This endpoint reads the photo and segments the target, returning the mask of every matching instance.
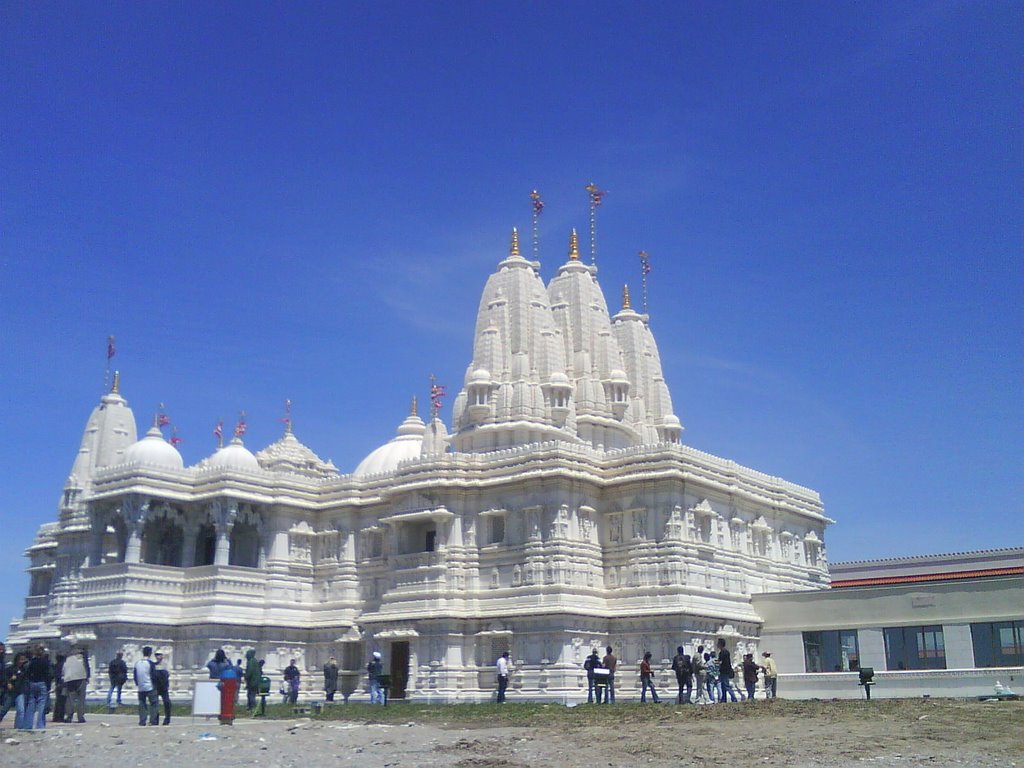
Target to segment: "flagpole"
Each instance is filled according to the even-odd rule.
[[[106,364],[104,378],[104,393],[109,392],[110,368],[110,362],[116,351],[115,344],[116,340],[113,335],[108,335],[107,344]]]
[[[607,193],[596,186],[592,181],[585,189],[589,193],[590,203],[589,211],[590,215],[590,238],[591,260],[592,265],[596,266],[596,255],[597,251],[596,242],[596,209],[601,204],[602,198]]]
[[[544,204],[541,199],[539,192],[535,189],[529,194],[532,202],[532,228],[533,250],[534,260],[539,262],[539,217],[544,207]]]
[[[651,270],[649,262],[649,256],[646,251],[640,250],[639,257],[641,262],[642,284],[642,299],[643,313],[648,315],[648,276]]]

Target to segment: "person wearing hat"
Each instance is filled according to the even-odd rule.
[[[766,698],[773,699],[777,697],[777,679],[778,675],[776,663],[769,652],[765,650],[762,654],[765,662],[760,666],[764,673],[764,683]]]
[[[383,666],[381,660],[381,653],[378,651],[373,651],[371,659],[367,666],[370,691],[370,704],[385,704],[384,692],[380,683],[380,677],[383,673]]]

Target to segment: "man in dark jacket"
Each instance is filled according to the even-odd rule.
[[[26,711],[24,725],[26,729],[38,728],[45,729],[46,707],[53,678],[52,666],[48,655],[43,645],[37,645],[26,667],[26,674],[28,686]]]
[[[0,722],[14,705],[14,697],[9,695],[8,684],[11,672],[6,655],[6,649],[4,644],[0,642]]]
[[[121,706],[122,689],[127,680],[128,671],[126,662],[123,659],[123,651],[118,651],[115,658],[109,662],[108,669],[108,674],[110,683],[106,703],[108,709],[113,710],[114,706],[112,703],[115,689],[117,693],[116,707]]]
[[[734,675],[734,671],[731,659],[731,655],[726,646],[726,642],[724,638],[719,638],[717,641],[719,670],[720,692],[719,703],[725,703],[727,694],[731,697],[732,703],[737,701],[736,695],[731,682]]]
[[[335,657],[331,656],[327,662],[323,665],[324,682],[324,686],[326,697],[326,701],[332,702],[338,687],[338,665]]]
[[[588,703],[593,703],[595,691],[595,677],[594,670],[601,667],[601,660],[597,648],[593,648],[591,655],[586,658],[584,662],[584,668],[587,672],[588,686]],[[601,703],[599,698],[597,703]],[[600,697],[600,690],[598,694]]]
[[[691,657],[685,653],[684,647],[679,646],[677,652],[672,661],[672,668],[675,673],[677,680],[678,689],[677,704],[683,704],[691,703],[693,674]]]
[[[169,670],[162,653],[156,652],[154,658],[154,664],[152,668],[152,681],[154,689],[162,702],[164,714],[163,725],[168,725],[170,722],[171,710],[171,702],[169,694]]]

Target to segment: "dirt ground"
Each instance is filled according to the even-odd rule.
[[[351,764],[363,768],[417,768],[429,766],[461,768],[604,768],[608,766],[980,766],[1024,766],[1024,702],[982,702],[955,700],[897,700],[825,702],[777,702],[680,707],[672,705],[562,706],[529,704],[445,706],[402,704],[387,707],[337,706],[320,717],[301,719],[238,719],[232,727],[176,714],[169,726],[139,727],[133,714],[89,714],[85,724],[49,725],[46,731],[20,732],[12,730],[12,713],[0,726],[0,766],[29,766],[99,768],[168,768],[257,765],[261,768],[313,768]]]

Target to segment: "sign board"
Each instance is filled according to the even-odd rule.
[[[217,687],[218,680],[196,682],[193,690],[192,705],[192,716],[220,716],[220,691]]]

